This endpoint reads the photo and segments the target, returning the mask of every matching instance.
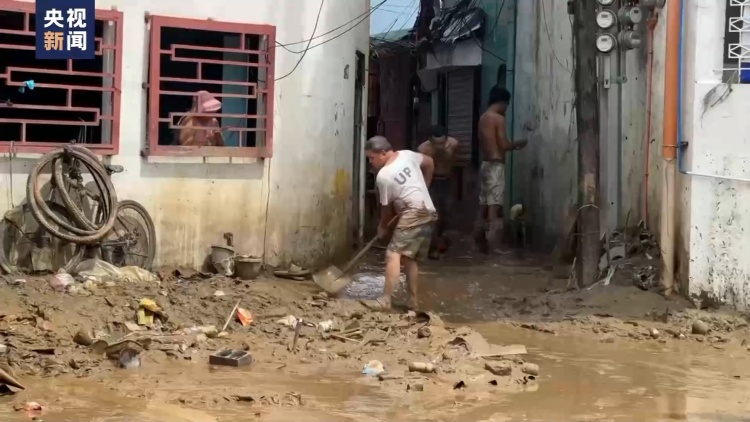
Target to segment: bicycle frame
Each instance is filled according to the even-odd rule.
[[[66,175],[65,180],[67,186],[63,187],[70,193],[75,192],[78,196],[78,200],[82,201],[84,196],[92,199],[92,211],[91,215],[95,216],[94,222],[100,221],[102,217],[101,202],[101,197],[97,193],[93,192],[83,184],[83,178],[77,163],[72,164],[63,161],[63,171]],[[129,235],[115,240],[104,240],[91,245],[103,248],[129,247],[139,242],[132,240],[133,236]],[[51,189],[46,200],[55,201],[55,189]],[[123,227],[127,227],[121,217],[117,214],[116,219]],[[113,229],[114,233],[118,231]]]

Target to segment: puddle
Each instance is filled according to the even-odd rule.
[[[121,371],[110,374],[111,378],[78,379],[66,377],[33,380],[19,398],[40,401],[48,407],[43,420],[61,422],[128,422],[136,419],[147,422],[213,422],[219,420],[253,420],[256,416],[267,421],[423,421],[446,420],[458,421],[555,420],[659,421],[666,420],[702,421],[739,421],[747,408],[750,395],[750,361],[747,357],[708,353],[687,341],[680,350],[662,348],[657,343],[601,344],[591,340],[548,335],[486,323],[472,325],[492,343],[524,343],[529,350],[528,360],[540,364],[541,370],[537,387],[522,392],[472,397],[470,380],[466,394],[449,391],[427,394],[386,391],[375,380],[361,376],[355,367],[349,372],[332,372],[324,367],[313,367],[305,374],[289,374],[277,365],[256,365],[250,368],[212,370],[201,362],[195,363],[194,369],[185,371],[184,366],[168,365],[129,372]],[[304,407],[269,407],[225,400],[225,396],[249,393],[258,396],[299,392],[307,402]],[[11,397],[0,398],[0,419],[6,421],[28,421],[25,416],[10,409]],[[118,394],[108,390],[118,382]],[[199,410],[188,409],[195,402]]]

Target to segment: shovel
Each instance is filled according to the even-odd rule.
[[[334,265],[313,274],[313,280],[316,284],[330,295],[336,295],[351,282],[351,279],[345,275],[371,248],[378,240],[378,236],[376,236],[367,243],[357,255],[348,262],[342,270]],[[389,227],[400,217],[397,215],[388,224]]]

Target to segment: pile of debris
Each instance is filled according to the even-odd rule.
[[[605,234],[602,240],[604,250],[599,263],[599,269],[603,277],[599,282],[588,288],[590,289],[599,284],[606,286],[611,282],[617,271],[624,270],[632,284],[643,290],[650,290],[658,287],[659,282],[657,278],[658,266],[658,259],[660,255],[660,249],[654,237],[644,226],[643,221],[637,226],[623,230]]]

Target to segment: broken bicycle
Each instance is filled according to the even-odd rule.
[[[156,237],[154,224],[146,209],[138,202],[130,200],[118,201],[110,175],[124,171],[124,167],[101,163],[94,153],[81,145],[71,144],[42,156],[28,176],[26,203],[8,212],[0,222],[0,266],[7,273],[65,270],[71,272],[84,258],[98,257],[116,266],[128,266],[133,265],[150,270],[156,254]],[[51,176],[49,182],[45,184],[43,176],[49,168]]]

